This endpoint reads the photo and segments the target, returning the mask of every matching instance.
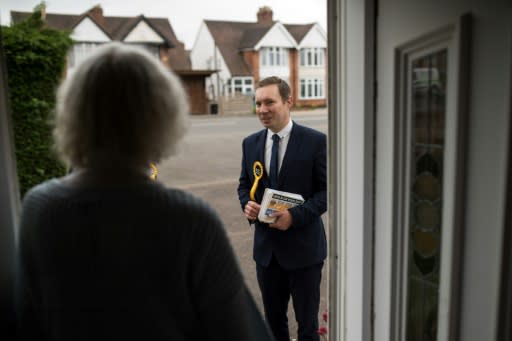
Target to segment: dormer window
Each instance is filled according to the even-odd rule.
[[[261,66],[288,66],[288,49],[280,47],[263,47],[260,51],[260,60]]]

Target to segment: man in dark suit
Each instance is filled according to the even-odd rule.
[[[319,340],[318,329],[318,312],[319,308],[321,273],[326,253],[326,238],[321,216],[327,210],[326,179],[326,136],[321,132],[302,126],[291,120],[290,111],[292,100],[288,83],[276,77],[268,77],[258,83],[255,93],[256,113],[265,129],[246,137],[243,142],[243,152],[238,190],[239,199],[245,216],[255,228],[253,254],[256,265],[258,282],[262,295],[266,319],[270,326],[276,339],[280,341],[289,341],[287,313],[288,303],[291,295],[298,326],[298,340]],[[257,220],[265,187],[300,194],[306,199],[303,204],[282,212],[273,213],[277,218],[274,224],[266,224]],[[255,200],[250,200],[250,191],[254,182],[253,165],[258,161],[265,165],[265,171],[255,194]]]

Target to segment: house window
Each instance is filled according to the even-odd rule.
[[[276,47],[265,47],[260,50],[260,61],[262,66],[288,66],[288,51],[286,48]]]
[[[95,49],[101,45],[100,43],[75,43],[73,47],[68,54],[68,63],[70,68],[76,67],[92,53]],[[131,46],[135,46],[143,49],[159,60],[160,60],[160,49],[158,45],[142,44],[130,44]]]
[[[160,60],[160,50],[158,45],[146,44],[133,44],[133,45],[141,48],[148,52],[153,56]]]
[[[70,68],[76,67],[78,65],[84,60],[92,53],[94,49],[101,45],[97,43],[77,43],[73,45],[73,46],[68,55],[68,64]]]
[[[253,81],[252,77],[234,77],[230,79],[228,79],[227,84],[229,93],[233,95],[237,93],[247,95],[251,95],[253,92]]]
[[[323,79],[312,78],[314,79],[300,79],[300,94],[299,99],[320,99],[324,98],[324,83]]]
[[[304,48],[300,49],[300,65],[303,66],[323,66],[324,64],[324,49],[322,48]]]

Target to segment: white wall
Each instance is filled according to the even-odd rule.
[[[130,43],[163,43],[164,41],[161,36],[156,33],[145,21],[140,21],[125,38],[123,42]]]
[[[191,61],[193,69],[207,69],[208,66],[207,63],[208,58],[212,58],[213,56],[214,42],[213,38],[204,21],[203,21],[200,26],[199,30],[192,48],[190,54]]]
[[[218,87],[222,94],[222,88],[225,83],[231,76],[223,57],[219,49],[215,44],[214,40],[205,22],[203,21],[198,32],[197,36],[191,51],[190,56],[193,69],[218,69],[221,71],[206,78],[206,91],[209,91],[211,84],[215,89],[215,95],[219,94]],[[214,94],[210,94],[211,97]]]
[[[304,37],[300,43],[298,48],[309,47],[319,47],[326,48],[327,46],[327,38],[326,34],[321,27],[317,24],[315,24],[311,29]]]
[[[299,79],[304,78],[321,78],[325,80],[326,78],[326,65],[322,65],[324,66],[299,66],[298,73],[298,75]],[[327,58],[324,58],[325,62],[327,62]]]
[[[265,35],[256,45],[255,48],[257,50],[264,46],[275,46],[289,48],[296,48],[296,42],[286,29],[281,23],[277,22]]]
[[[109,42],[111,39],[90,19],[86,17],[75,27],[71,35],[71,38],[76,41],[85,42]]]

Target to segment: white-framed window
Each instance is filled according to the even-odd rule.
[[[136,46],[141,48],[145,50],[155,57],[159,60],[160,60],[160,49],[159,45],[153,44],[149,44],[137,43],[135,44],[131,44],[132,46]]]
[[[324,79],[316,78],[306,79],[300,79],[300,92],[299,99],[320,99],[325,98],[324,91]]]
[[[324,53],[325,53],[323,48],[303,48],[301,49],[300,50],[300,66],[324,66]]]
[[[100,43],[81,42],[75,43],[68,53],[68,64],[70,68],[76,67],[78,65],[84,60],[92,53],[94,49],[101,45]]]
[[[262,66],[288,66],[288,49],[280,47],[263,47],[260,51],[260,62]]]
[[[240,93],[246,95],[251,95],[253,92],[253,81],[252,77],[234,77],[232,78],[227,80],[227,86],[229,94],[233,94]]]

